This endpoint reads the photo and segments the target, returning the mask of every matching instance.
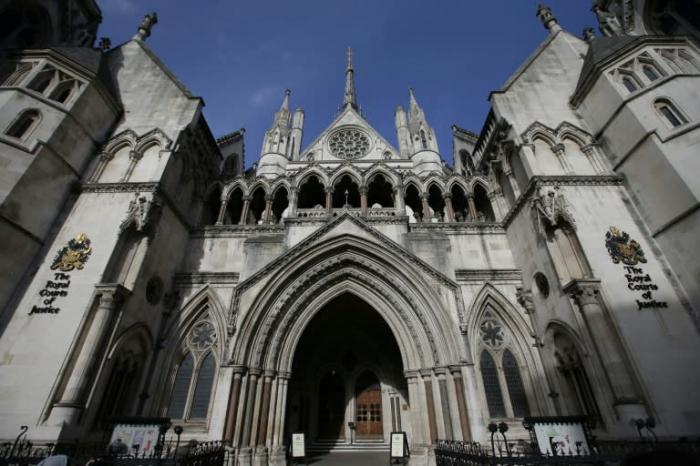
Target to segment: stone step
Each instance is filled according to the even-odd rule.
[[[357,441],[352,444],[342,442],[318,440],[312,443],[307,447],[310,452],[360,452],[365,451],[369,452],[374,451],[389,451],[389,444],[382,439],[378,439],[376,440],[363,440]]]

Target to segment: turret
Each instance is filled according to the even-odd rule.
[[[407,116],[405,111],[402,106],[398,106],[395,113],[395,123],[396,127],[398,144],[401,157],[406,159],[410,157],[411,153],[411,140],[408,128]]]
[[[442,165],[436,138],[434,130],[428,124],[424,113],[417,101],[414,94],[413,89],[409,89],[409,109],[407,123],[407,131],[409,136],[408,153],[409,157],[413,160],[415,172],[420,175],[432,172],[442,172]],[[399,115],[397,110],[397,124]]]
[[[292,140],[294,137],[294,145],[298,144],[294,134],[297,127],[292,128],[292,121],[291,114],[289,110],[289,98],[291,91],[287,88],[284,95],[283,101],[279,109],[275,114],[271,128],[266,131],[262,146],[260,159],[258,167],[257,174],[270,178],[275,178],[284,174],[287,163],[293,156],[292,151],[299,150],[293,148]],[[303,125],[303,111],[299,117],[300,109],[295,114],[295,125],[299,126],[298,131],[299,144],[300,144],[301,128]]]
[[[294,114],[292,121],[292,127],[289,146],[288,157],[291,160],[298,160],[302,143],[303,133],[303,128],[305,116],[303,109],[297,109]]]

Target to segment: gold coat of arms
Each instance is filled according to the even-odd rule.
[[[634,240],[631,240],[629,235],[615,227],[610,227],[610,229],[606,234],[606,247],[611,257],[612,261],[616,264],[621,262],[626,265],[631,266],[647,262],[643,251],[640,244]]]
[[[59,270],[64,272],[68,272],[75,269],[82,270],[88,258],[92,251],[91,246],[91,242],[85,234],[81,233],[69,241],[67,245],[58,252],[51,266],[51,270]]]

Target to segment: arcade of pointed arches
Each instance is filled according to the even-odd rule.
[[[250,180],[241,176],[224,185],[217,184],[207,194],[200,225],[257,225],[282,223],[286,219],[322,219],[337,216],[340,211],[352,211],[364,217],[386,217],[407,216],[409,223],[447,223],[496,222],[496,213],[492,205],[494,193],[489,191],[488,182],[478,175],[466,180],[458,176],[442,177],[434,175],[424,179],[411,175],[404,177],[391,170],[371,169],[364,173],[353,167],[344,167],[331,175],[311,166],[290,180],[284,179],[271,183],[261,178]]]

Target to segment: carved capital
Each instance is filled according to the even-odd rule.
[[[142,154],[134,150],[132,150],[129,152],[129,156],[130,160],[135,161],[137,161],[141,159],[142,158]]]
[[[597,280],[574,280],[565,286],[565,290],[577,303],[582,309],[586,306],[595,305],[599,307],[600,303],[598,299],[600,286],[600,282]]]
[[[452,199],[452,194],[451,192],[447,192],[442,195],[442,196],[444,200]]]
[[[560,143],[555,145],[551,148],[554,153],[559,156],[561,156],[565,154],[565,145]]]
[[[119,310],[130,292],[120,284],[97,284],[95,288],[100,297],[99,300],[99,307],[112,312]]]

